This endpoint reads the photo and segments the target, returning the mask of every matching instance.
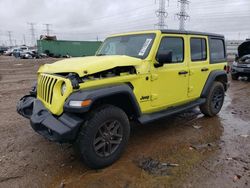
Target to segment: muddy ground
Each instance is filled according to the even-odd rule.
[[[133,124],[132,133],[128,147],[120,160],[110,167],[97,171],[88,169],[74,154],[72,145],[61,145],[49,142],[33,131],[29,125],[29,121],[16,113],[16,102],[29,91],[36,78],[36,71],[41,64],[57,61],[53,59],[31,60],[17,60],[11,57],[0,56],[0,181],[0,187],[57,187],[122,187],[126,188],[141,187],[210,187],[250,187],[250,82],[244,81],[233,81],[226,97],[224,106],[220,114],[213,118],[206,118],[196,109],[155,122],[145,126]]]

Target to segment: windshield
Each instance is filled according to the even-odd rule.
[[[120,36],[108,38],[106,39],[100,49],[96,55],[98,56],[105,55],[125,55],[142,59],[145,59],[148,55],[152,46],[155,36],[155,34],[135,34],[137,35],[132,35]]]

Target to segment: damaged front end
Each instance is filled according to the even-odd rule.
[[[238,48],[238,57],[237,57],[235,62],[233,62],[232,68],[231,73],[232,71],[232,76],[236,79],[240,76],[245,76],[250,77],[250,41],[244,41]]]
[[[75,140],[79,128],[83,122],[83,118],[81,114],[75,112],[75,107],[69,106],[65,109],[66,100],[74,93],[80,92],[86,89],[95,87],[103,87],[103,80],[107,79],[105,85],[121,83],[120,78],[131,79],[125,76],[137,74],[135,66],[124,62],[124,66],[119,66],[104,64],[104,68],[100,65],[95,70],[91,63],[89,66],[83,67],[81,63],[72,64],[73,68],[74,69],[79,71],[66,72],[66,68],[70,67],[66,60],[59,63],[45,65],[40,68],[38,72],[38,77],[36,86],[32,88],[30,94],[21,98],[17,105],[17,112],[24,117],[30,119],[31,127],[37,132],[50,140],[60,142],[70,142]],[[108,78],[115,78],[113,77],[119,78],[116,80],[112,80],[108,81]],[[62,66],[58,66],[61,64],[67,67],[62,70]],[[76,60],[70,60],[74,62]]]
[[[60,116],[56,116],[52,114],[44,106],[41,101],[35,98],[35,97],[31,95],[27,95],[23,97],[22,97],[18,103],[17,108],[17,112],[24,117],[30,119],[31,127],[38,133],[48,139],[52,141],[63,143],[64,142],[70,142],[75,140],[78,130],[83,121],[83,119],[79,118],[79,117],[69,113],[64,113]]]
[[[39,75],[37,86],[32,87],[32,90],[30,91],[30,95],[26,95],[20,99],[17,105],[17,112],[24,117],[29,119],[32,127],[36,132],[48,139],[52,141],[61,142],[59,143],[68,142],[73,142],[75,139],[79,128],[83,121],[83,119],[73,114],[66,112],[60,113],[60,115],[56,115],[51,112],[47,106],[51,106],[55,110],[52,106],[57,106],[62,103],[62,110],[64,102],[67,97],[63,95],[60,91],[61,85],[66,83],[66,80],[63,81],[58,78],[52,77],[49,75],[41,74],[43,75]],[[70,78],[66,85],[68,86],[71,81]]]
[[[24,117],[29,119],[31,124],[32,128],[41,135],[50,140],[62,143],[65,142],[72,142],[76,139],[77,133],[80,127],[83,122],[83,117],[78,113],[73,113],[73,107],[68,106],[67,110],[64,109],[66,100],[71,94],[81,90],[85,82],[88,82],[108,78],[126,75],[135,74],[136,72],[134,67],[129,66],[127,67],[118,67],[108,70],[84,76],[80,78],[76,73],[66,73],[62,74],[58,73],[52,74],[39,73],[38,78],[37,85],[33,87],[29,94],[21,98],[17,105],[17,112]]]
[[[19,101],[17,105],[17,112],[24,117],[30,119],[31,116],[33,112],[33,103],[35,99],[35,97],[31,95],[26,95],[22,97]]]

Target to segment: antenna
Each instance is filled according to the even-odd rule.
[[[156,10],[156,15],[158,18],[158,23],[155,25],[158,26],[159,29],[163,29],[168,26],[165,23],[165,19],[167,18],[168,14],[166,10],[166,0],[159,0],[159,8],[160,9]],[[169,4],[169,0],[167,0],[168,2]]]
[[[190,2],[189,0],[178,0],[178,3],[180,3],[180,12],[176,14],[176,15],[180,22],[179,23],[179,30],[185,30],[185,23],[188,18],[189,18],[191,17],[187,14],[186,9]]]

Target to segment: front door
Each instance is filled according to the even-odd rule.
[[[168,34],[170,35],[163,35],[157,54],[167,53],[172,53],[172,60],[169,62],[163,64],[163,66],[154,66],[152,73],[151,79],[152,83],[151,92],[151,105],[156,108],[154,109],[170,107],[183,102],[187,99],[188,87],[189,69],[187,63],[187,55],[185,52],[186,47],[185,45],[187,40],[186,36],[178,35],[174,35]],[[156,56],[156,62],[157,60],[157,55]]]

